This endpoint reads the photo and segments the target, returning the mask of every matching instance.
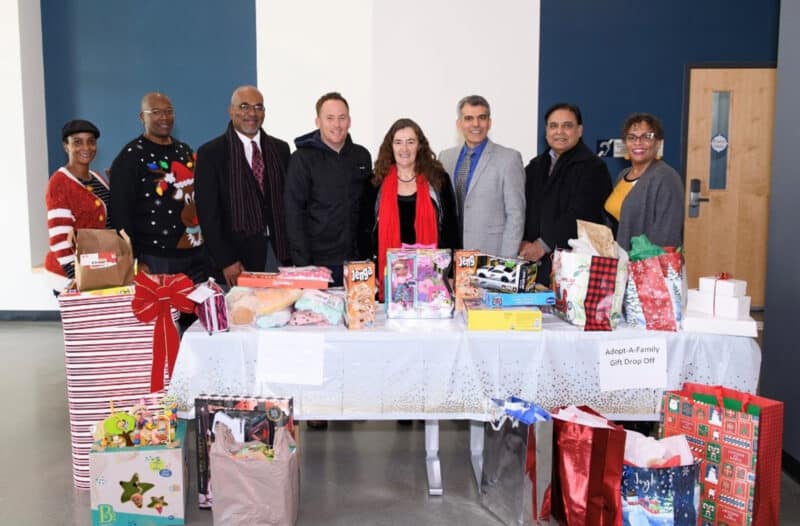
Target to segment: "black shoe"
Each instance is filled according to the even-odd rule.
[[[327,429],[328,425],[328,421],[314,420],[308,420],[307,423],[308,428],[312,429],[319,430]]]

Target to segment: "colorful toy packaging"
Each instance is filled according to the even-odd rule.
[[[499,308],[488,306],[479,300],[469,300],[465,304],[466,309],[464,313],[467,330],[506,330],[529,331],[542,331],[542,314],[539,308],[534,306],[518,306]]]
[[[237,280],[237,286],[260,288],[296,288],[319,289],[327,289],[332,279],[331,271],[327,267],[309,266],[302,267],[279,267],[279,272],[242,272]]]
[[[196,434],[197,442],[198,494],[198,507],[211,509],[213,502],[211,467],[209,462],[211,447],[215,440],[214,427],[216,423],[223,423],[231,430],[233,438],[240,443],[258,440],[270,447],[273,447],[277,428],[285,426],[294,439],[298,439],[293,420],[293,398],[231,397],[201,394],[195,401]]]
[[[453,301],[447,277],[452,258],[449,249],[388,249],[385,283],[385,301],[387,317],[402,318],[447,318],[452,316],[453,308]]]
[[[538,267],[536,263],[522,259],[508,258],[481,254],[476,256],[477,268],[474,275],[471,279],[473,284],[486,289],[512,293],[533,291],[535,286]]]
[[[345,323],[349,329],[360,329],[374,326],[375,321],[375,299],[376,291],[375,264],[371,261],[349,261],[344,263],[345,313]]]
[[[472,284],[471,278],[476,272],[478,265],[478,257],[481,251],[473,250],[457,250],[454,254],[454,271],[455,293],[455,311],[458,312],[465,310],[464,302],[467,300],[478,299],[481,293],[480,289]]]
[[[99,438],[93,445],[89,456],[91,485],[90,490],[92,525],[106,526],[155,525],[184,525],[188,476],[188,449],[186,445],[186,424],[177,420],[175,403],[165,399],[164,411],[151,411],[143,404],[137,405],[128,413],[114,412],[97,427],[96,433]]]

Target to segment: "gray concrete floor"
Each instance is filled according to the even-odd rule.
[[[467,425],[463,422],[442,422],[440,444],[445,496],[428,497],[424,460],[424,429],[420,421],[406,427],[393,422],[335,422],[325,431],[302,430],[301,499],[298,526],[325,525],[485,525],[499,524],[477,504],[477,495],[470,468]],[[0,380],[7,415],[0,422],[0,435],[3,439],[0,485],[0,526],[48,525],[89,525],[90,521],[88,492],[72,489],[71,466],[65,378],[60,324],[52,322],[0,322]],[[784,474],[781,507],[781,525],[800,525],[800,486]],[[212,512],[196,508],[196,472],[192,464],[187,519],[189,525],[212,525]]]

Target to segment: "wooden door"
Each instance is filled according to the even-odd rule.
[[[707,69],[697,68],[690,71],[686,177],[687,213],[684,230],[684,243],[689,286],[696,289],[699,277],[725,272],[734,278],[747,280],[753,307],[763,307],[765,288],[769,198],[774,121],[776,69]],[[709,200],[695,207],[697,217],[693,217],[690,196],[693,178],[699,180],[700,194]]]

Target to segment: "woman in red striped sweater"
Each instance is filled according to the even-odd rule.
[[[74,278],[74,229],[85,228],[106,228],[110,223],[108,216],[108,207],[110,199],[109,185],[102,177],[89,168],[97,150],[97,140],[101,133],[91,122],[83,120],[73,120],[66,123],[62,130],[62,140],[69,162],[50,177],[45,196],[47,210],[49,241],[49,251],[45,260],[45,268],[52,273],[70,278]]]

